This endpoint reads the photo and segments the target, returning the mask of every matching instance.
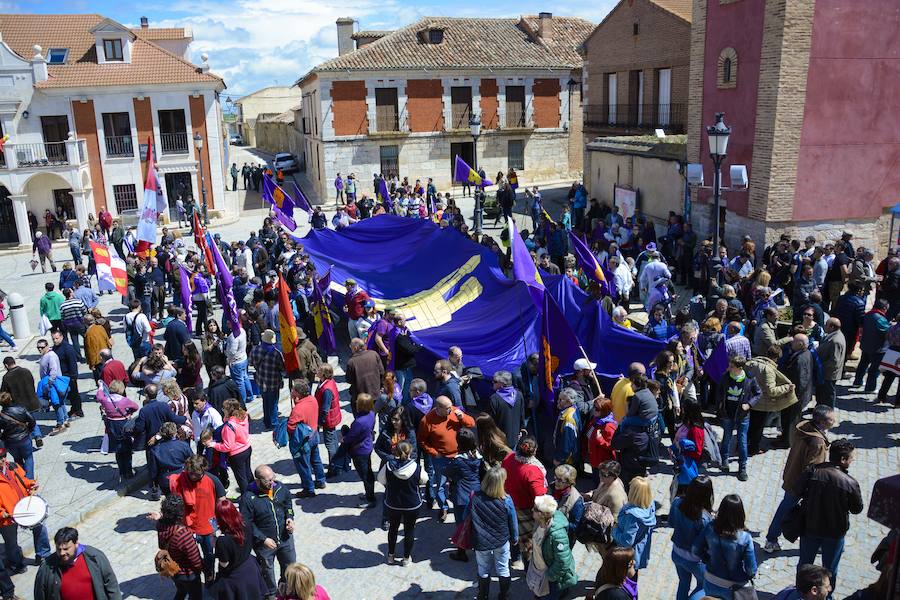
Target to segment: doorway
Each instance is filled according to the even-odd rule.
[[[69,128],[67,115],[58,115],[56,116],[42,116],[41,120],[42,132],[45,150],[48,159],[55,164],[65,164],[67,157],[65,143],[68,137]]]
[[[176,201],[180,198],[183,203],[187,203],[188,199],[192,196],[192,178],[191,173],[186,172],[165,173],[165,179],[167,194],[167,202],[170,222],[178,222],[179,216],[176,207]]]
[[[64,211],[66,219],[74,219],[75,217],[74,200],[70,188],[63,189],[53,189],[54,213],[60,208]]]
[[[473,142],[463,142],[461,143],[451,143],[451,157],[450,162],[451,176],[451,180],[454,186],[462,184],[455,180],[455,171],[456,157],[459,156],[471,167],[477,170],[475,163]]]
[[[16,226],[12,203],[9,191],[4,187],[0,187],[0,244],[19,243],[18,231]]]

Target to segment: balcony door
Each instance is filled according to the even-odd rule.
[[[129,113],[125,112],[117,113],[102,113],[107,156],[133,156],[133,148]]]
[[[375,88],[376,114],[376,131],[381,132],[388,132],[399,131],[398,88]]]
[[[68,119],[66,115],[58,115],[54,116],[41,116],[42,133],[44,141],[44,148],[47,158],[52,162],[56,163],[65,162],[67,157],[65,143],[68,138],[69,127],[68,123]]]
[[[464,129],[468,128],[472,109],[472,88],[468,86],[453,86],[451,89],[451,129]]]
[[[158,111],[158,116],[161,146],[163,154],[187,154],[189,149],[189,144],[184,110],[179,109],[175,110],[162,110]]]
[[[607,87],[608,109],[608,124],[615,124],[617,121],[617,73],[609,73],[607,76]]]
[[[671,112],[671,69],[666,68],[658,70],[658,123],[661,128],[669,125]]]

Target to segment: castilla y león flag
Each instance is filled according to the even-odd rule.
[[[96,265],[98,278],[98,287],[100,291],[108,291],[117,290],[122,296],[127,296],[128,291],[126,265],[124,261],[116,255],[110,253],[107,246],[91,241],[90,246],[93,253]]]
[[[138,251],[145,251],[156,243],[157,225],[161,207],[165,208],[165,202],[162,196],[162,189],[158,180],[153,154],[152,138],[148,138],[148,145],[146,161],[147,169],[144,192],[144,199],[137,227]]]

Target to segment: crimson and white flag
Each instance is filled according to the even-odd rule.
[[[158,180],[153,154],[152,138],[148,138],[147,163],[147,173],[144,190],[144,199],[137,227],[137,239],[141,242],[146,242],[151,245],[156,245],[157,225],[161,206],[165,207],[165,200],[159,201],[162,196],[162,190]]]

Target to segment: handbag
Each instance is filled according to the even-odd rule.
[[[161,576],[171,578],[178,573],[181,569],[180,565],[174,560],[169,552],[165,549],[161,549],[156,554],[154,560],[156,572],[161,575]]]
[[[805,527],[805,522],[804,509],[801,502],[792,507],[782,522],[782,535],[789,541],[793,543],[804,533]]]
[[[732,596],[733,600],[759,600],[753,582],[751,581],[742,586],[732,588]]]
[[[458,525],[451,539],[451,543],[458,548],[462,550],[467,550],[472,548],[472,524],[471,513]]]
[[[549,578],[546,570],[542,571],[537,568],[533,560],[529,562],[526,577],[526,583],[529,589],[538,597],[549,596]]]

